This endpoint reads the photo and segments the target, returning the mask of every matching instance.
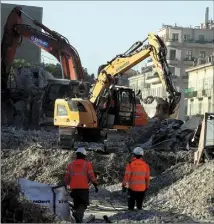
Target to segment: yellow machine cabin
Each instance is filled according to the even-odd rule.
[[[54,116],[54,123],[56,126],[73,127],[96,128],[97,128],[97,119],[95,111],[90,101],[78,98],[74,98],[70,99],[66,98],[68,99],[58,99],[55,101]]]
[[[129,50],[122,54],[118,55],[106,64],[101,66],[98,70],[98,78],[95,84],[91,90],[90,96],[86,99],[71,98],[67,99],[57,99],[55,102],[54,121],[54,125],[59,127],[60,145],[65,148],[71,148],[75,147],[75,143],[79,141],[83,143],[90,142],[104,143],[104,151],[113,150],[118,150],[119,147],[124,147],[125,138],[123,134],[129,129],[135,125],[136,105],[136,97],[134,92],[132,89],[122,86],[117,85],[118,81],[118,77],[122,76],[126,71],[139,63],[149,57],[151,57],[155,66],[162,84],[168,93],[169,95],[167,100],[160,100],[156,110],[156,116],[163,120],[176,112],[176,108],[180,100],[181,93],[177,91],[172,82],[172,74],[171,74],[166,60],[167,50],[165,45],[159,36],[149,32],[147,39],[143,41],[136,42]],[[150,102],[154,101],[155,97],[149,96]],[[148,44],[144,43],[148,40]]]

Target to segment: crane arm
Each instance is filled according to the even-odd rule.
[[[7,85],[7,81],[12,63],[15,57],[16,49],[22,40],[22,36],[31,42],[54,56],[61,64],[65,78],[72,80],[83,80],[84,76],[84,73],[78,53],[74,47],[70,45],[68,40],[64,37],[56,32],[51,30],[42,24],[37,21],[32,19],[28,16],[33,22],[37,26],[43,29],[46,33],[34,28],[30,25],[22,24],[22,19],[21,14],[24,13],[21,7],[15,7],[11,12],[8,18],[4,28],[4,33],[1,45],[1,58],[3,90]]]
[[[99,73],[97,81],[94,86],[90,99],[91,102],[97,104],[99,103],[99,99],[102,95],[105,90],[109,88],[111,84],[116,84],[116,77],[120,74],[122,74],[128,70],[144,60],[149,57],[151,57],[156,68],[162,84],[163,86],[169,94],[169,105],[170,114],[172,114],[180,99],[181,94],[177,91],[173,84],[172,79],[172,75],[169,69],[168,64],[166,60],[167,50],[163,42],[160,37],[152,33],[149,33],[147,39],[141,42],[137,42],[127,51],[123,54],[119,55],[114,58],[103,67]],[[148,44],[144,46],[144,44],[148,39]]]

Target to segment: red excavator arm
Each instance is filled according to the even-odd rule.
[[[31,18],[23,12],[21,7],[18,6],[13,9],[9,15],[6,23],[4,28],[4,32],[1,47],[1,63],[2,85],[2,89],[3,91],[7,89],[7,82],[12,64],[16,53],[16,49],[21,42],[23,37],[39,47],[43,49],[53,55],[60,63],[62,67],[63,73],[65,79],[76,80],[83,80],[84,74],[80,58],[77,51],[74,47],[70,45],[69,41],[64,37],[56,32],[51,30],[39,22]],[[32,20],[35,25],[43,29],[46,33],[34,28],[30,25],[22,24],[22,19],[21,15],[22,13]]]

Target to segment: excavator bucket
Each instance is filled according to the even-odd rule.
[[[158,97],[154,97],[150,96],[143,100],[141,102],[143,106],[145,112],[149,118],[157,118],[161,120],[168,119],[168,118],[172,118],[176,119],[178,116],[178,110],[179,106],[178,104],[174,110],[175,111],[172,115],[170,112],[170,103],[165,100],[165,99]]]

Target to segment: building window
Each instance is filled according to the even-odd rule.
[[[204,41],[204,35],[199,35],[198,37],[199,41]]]
[[[172,60],[175,60],[176,58],[176,50],[170,50],[170,58],[168,59]]]
[[[205,78],[204,80],[203,78],[203,83],[204,85],[203,84],[204,89],[210,89],[210,79],[209,78]]]
[[[186,53],[185,59],[190,60],[192,60],[192,51],[191,50],[187,50]]]
[[[173,33],[172,36],[172,41],[173,41],[177,42],[179,37],[179,34],[175,33]]]
[[[189,41],[190,39],[190,34],[184,34],[184,41]]]
[[[206,54],[205,51],[200,51],[199,57],[201,58],[205,58]]]
[[[57,108],[57,115],[60,116],[67,116],[67,111],[65,107],[66,106],[60,105],[58,105]]]

